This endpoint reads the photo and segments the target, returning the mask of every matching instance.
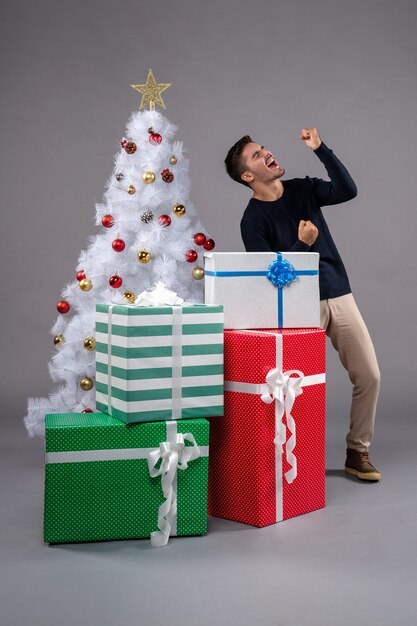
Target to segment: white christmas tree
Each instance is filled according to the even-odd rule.
[[[133,304],[138,293],[151,288],[160,280],[187,302],[203,302],[203,252],[214,248],[214,241],[208,237],[201,223],[196,220],[195,210],[189,198],[189,165],[183,154],[183,143],[174,139],[177,128],[155,109],[155,105],[165,108],[161,94],[170,84],[157,84],[150,69],[146,84],[131,86],[143,94],[139,111],[133,113],[127,125],[126,135],[121,142],[121,149],[115,157],[115,167],[106,187],[103,204],[96,204],[96,224],[101,227],[100,232],[90,238],[87,249],[81,252],[76,270],[76,279],[62,290],[62,299],[56,304],[59,315],[51,330],[56,350],[49,363],[50,378],[59,386],[46,398],[29,398],[25,425],[30,435],[43,434],[45,413],[67,412],[95,412],[95,303]],[[149,105],[150,110],[140,110]]]

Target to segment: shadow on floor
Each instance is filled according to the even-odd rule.
[[[342,478],[348,481],[355,482],[363,482],[361,481],[360,481],[355,477],[349,474],[345,473],[344,469],[330,469],[326,470],[326,477],[337,477]]]
[[[347,481],[353,482],[357,484],[374,484],[380,481],[374,481],[360,480],[354,476],[346,473],[343,469],[327,469],[326,472],[326,478],[331,477],[337,477],[342,478]]]
[[[343,477],[346,478],[350,478],[350,476],[349,475],[345,473],[343,469],[327,469],[325,473],[326,473],[326,477],[335,476]]]

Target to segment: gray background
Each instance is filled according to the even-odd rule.
[[[415,582],[416,543],[412,520],[417,511],[413,478],[415,474],[416,336],[414,325],[416,302],[416,101],[417,4],[413,1],[355,0],[213,1],[100,1],[15,0],[3,9],[1,23],[1,265],[2,269],[1,350],[2,445],[1,604],[5,625],[161,623],[171,604],[178,605],[172,623],[211,623],[317,624],[406,624],[417,617],[409,591]],[[322,137],[349,169],[359,189],[357,199],[324,211],[348,271],[354,294],[374,340],[382,373],[382,385],[373,453],[385,479],[378,485],[359,485],[341,475],[350,396],[350,384],[331,347],[328,352],[328,509],[262,531],[213,519],[207,538],[172,541],[165,551],[148,551],[143,541],[49,548],[42,546],[42,441],[27,439],[21,423],[27,396],[42,396],[51,389],[46,366],[53,348],[49,332],[63,285],[72,280],[79,252],[96,229],[93,223],[95,201],[100,201],[127,121],[141,97],[128,85],[143,82],[151,66],[158,81],[174,83],[164,95],[168,118],[180,127],[177,136],[189,150],[193,202],[220,250],[242,250],[238,225],[249,192],[228,179],[222,166],[226,151],[235,140],[247,132],[274,151],[289,176],[326,176],[320,162],[298,139],[302,126],[316,126]],[[161,584],[169,587],[166,601],[155,603]],[[187,596],[198,618],[187,612]]]

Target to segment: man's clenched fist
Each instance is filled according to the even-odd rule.
[[[316,128],[303,128],[300,134],[300,138],[305,144],[305,145],[314,150],[316,150],[321,144],[321,139],[318,132]]]
[[[309,220],[305,221],[304,219],[299,222],[298,235],[298,239],[311,246],[317,238],[319,232],[316,226]]]

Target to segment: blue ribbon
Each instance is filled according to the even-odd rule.
[[[262,271],[205,271],[206,276],[228,277],[265,276],[277,287],[278,305],[278,328],[283,328],[283,287],[288,285],[299,276],[306,275],[318,275],[318,270],[297,270],[286,260],[282,258],[282,253],[278,252],[277,258],[268,268],[268,270]]]

